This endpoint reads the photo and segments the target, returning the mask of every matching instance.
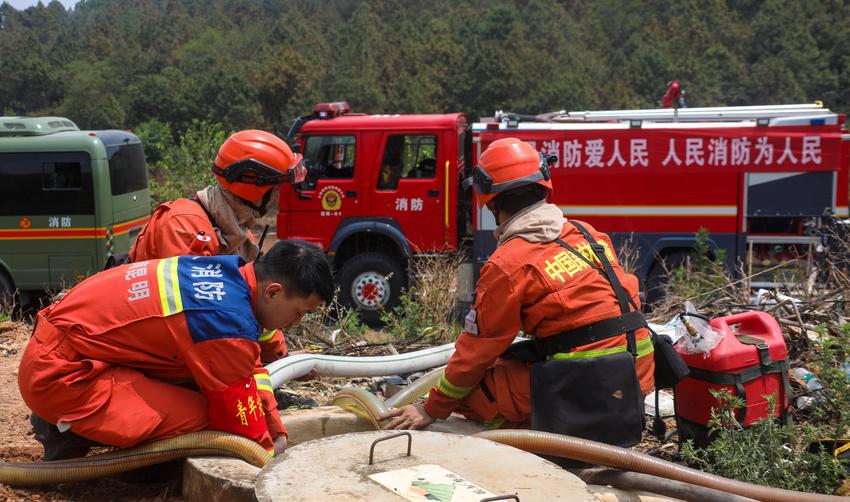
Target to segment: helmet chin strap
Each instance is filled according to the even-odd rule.
[[[258,212],[260,216],[264,216],[266,214],[273,190],[273,188],[267,191],[264,195],[260,202],[259,206],[250,201],[243,198],[237,196],[240,202],[254,210]]]

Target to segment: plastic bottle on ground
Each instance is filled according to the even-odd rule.
[[[825,399],[821,391],[823,386],[816,375],[804,368],[793,368],[792,373],[795,377],[804,383],[809,392],[805,395],[796,397],[795,406],[799,409],[804,410],[822,403]]]

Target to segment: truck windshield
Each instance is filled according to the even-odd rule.
[[[314,189],[317,181],[321,179],[350,179],[354,178],[355,154],[355,136],[311,136],[307,138],[304,154],[304,163],[308,170],[308,175],[303,187],[308,190]]]
[[[146,189],[148,185],[147,170],[142,144],[138,143],[121,145],[111,157],[109,161],[111,186],[111,191],[112,195],[119,195]]]

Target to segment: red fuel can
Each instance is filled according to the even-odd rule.
[[[703,354],[680,354],[692,372],[674,387],[676,420],[681,440],[692,439],[698,444],[706,444],[708,440],[708,427],[712,408],[720,407],[718,401],[709,391],[725,389],[732,395],[742,398],[747,403],[745,407],[736,411],[737,419],[744,427],[767,417],[786,418],[789,404],[789,392],[787,350],[779,325],[771,315],[757,310],[734,315],[712,319],[710,323],[712,327],[725,335],[719,344],[705,358]],[[765,396],[775,395],[775,409],[771,411]]]

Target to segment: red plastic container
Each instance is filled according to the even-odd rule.
[[[771,315],[763,312],[752,311],[730,316],[712,319],[710,325],[725,335],[719,344],[705,358],[702,353],[689,355],[679,352],[692,372],[675,386],[675,407],[680,439],[693,439],[699,444],[707,443],[711,409],[719,406],[718,401],[709,390],[727,389],[732,396],[740,396],[743,388],[747,409],[738,411],[738,417],[743,426],[747,426],[763,418],[784,416],[789,404],[788,387],[787,349],[779,325]],[[761,352],[758,346],[741,342],[740,335],[747,335],[751,342],[758,340],[763,341]],[[775,395],[775,410],[771,413],[766,399],[767,395]],[[725,384],[717,383],[725,380]]]

